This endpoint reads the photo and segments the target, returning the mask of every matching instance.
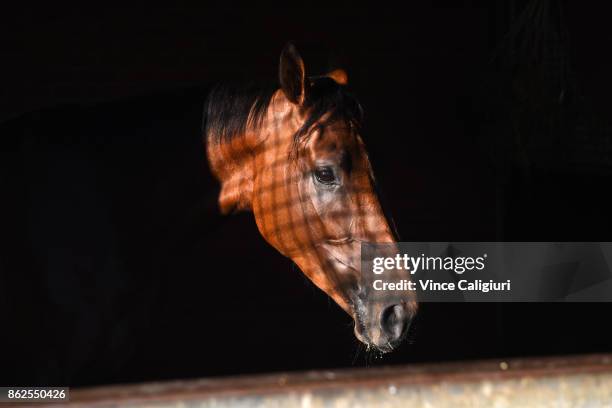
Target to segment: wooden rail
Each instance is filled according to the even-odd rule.
[[[535,358],[418,365],[397,367],[367,368],[207,379],[128,385],[110,386],[72,390],[70,405],[100,407],[119,406],[142,407],[296,407],[304,408],[327,407],[519,407],[612,407],[612,354],[546,358]]]

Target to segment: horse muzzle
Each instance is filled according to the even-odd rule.
[[[355,313],[354,317],[355,323],[355,327],[354,331],[357,338],[368,347],[372,347],[384,353],[392,351],[397,348],[406,337],[412,321],[415,314],[416,304],[412,302],[400,301],[391,301],[389,302],[377,302],[373,304],[367,304],[367,302],[356,302]]]

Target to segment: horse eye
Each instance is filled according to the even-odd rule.
[[[330,167],[320,167],[315,170],[314,174],[317,181],[323,184],[329,185],[334,184],[335,184],[336,180],[336,177],[332,168]]]

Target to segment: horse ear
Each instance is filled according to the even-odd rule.
[[[302,105],[306,96],[306,77],[304,63],[296,48],[292,43],[288,43],[281,52],[279,68],[279,76],[281,88],[286,97],[293,103],[298,105]]]
[[[344,86],[348,84],[348,76],[345,70],[341,69],[336,69],[326,74],[325,76],[330,78],[334,80],[337,83]]]

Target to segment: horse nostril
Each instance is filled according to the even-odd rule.
[[[381,328],[391,342],[394,341],[400,340],[407,330],[409,323],[409,317],[404,308],[401,304],[396,304],[388,307],[383,310],[381,316]]]

